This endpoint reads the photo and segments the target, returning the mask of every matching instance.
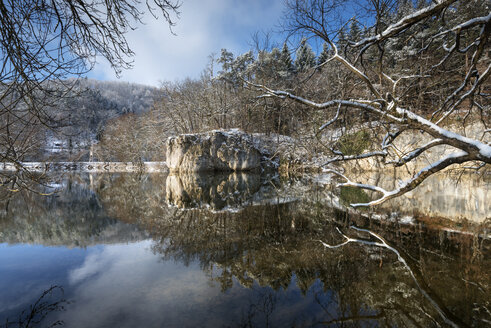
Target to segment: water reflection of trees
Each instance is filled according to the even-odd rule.
[[[73,247],[83,247],[100,243],[108,243],[143,239],[147,235],[132,225],[125,224],[118,220],[108,216],[102,206],[96,193],[90,189],[91,177],[87,175],[80,176],[74,175],[58,179],[59,183],[54,183],[44,188],[42,194],[33,193],[22,190],[5,198],[0,200],[0,243],[8,243],[13,244],[22,243],[48,245],[63,245]]]
[[[377,247],[353,244],[337,249],[325,249],[319,240],[333,245],[345,241],[335,228],[354,239],[368,236],[347,228],[351,225],[367,228],[380,235],[403,256],[421,287],[452,321],[465,326],[481,326],[486,320],[491,321],[490,303],[491,285],[491,241],[478,236],[491,227],[489,222],[467,234],[447,231],[421,223],[414,225],[401,224],[396,220],[378,221],[336,210],[329,202],[336,202],[326,190],[298,179],[272,183],[269,190],[261,180],[240,178],[226,179],[248,188],[247,197],[228,198],[226,207],[235,211],[210,211],[211,205],[185,210],[169,205],[167,175],[113,174],[76,176],[62,181],[65,191],[47,197],[33,194],[18,194],[8,200],[9,206],[1,203],[0,232],[1,242],[52,245],[85,246],[96,243],[125,242],[147,238],[149,233],[154,240],[153,251],[161,257],[187,264],[197,261],[210,278],[226,292],[236,283],[259,292],[236,323],[242,326],[262,325],[279,313],[281,306],[276,303],[278,294],[297,286],[305,298],[313,297],[318,310],[305,313],[301,321],[325,325],[352,326],[361,325],[434,326],[444,323],[434,306],[421,292],[405,266],[400,263],[394,253]],[[208,194],[222,197],[224,193],[213,187]],[[201,185],[196,193],[186,193],[191,196],[209,190]],[[199,200],[200,204],[214,198],[206,196]],[[242,206],[234,206],[235,198]]]
[[[165,203],[165,177],[124,175],[105,182],[100,180],[99,196],[110,214],[127,222],[135,222],[151,232],[155,242],[152,250],[166,259],[173,259],[187,264],[197,260],[213,281],[218,282],[223,290],[230,288],[236,281],[246,287],[269,286],[275,290],[287,290],[293,281],[304,294],[314,293],[327,318],[323,323],[341,324],[377,321],[381,324],[401,326],[435,326],[443,323],[435,307],[423,296],[404,265],[398,262],[395,254],[379,248],[365,245],[348,245],[342,249],[326,250],[318,240],[334,244],[344,241],[335,228],[345,229],[354,223],[377,232],[399,251],[415,274],[419,284],[453,321],[463,325],[478,325],[491,318],[489,310],[491,281],[491,267],[489,239],[480,238],[479,233],[465,234],[428,228],[423,225],[403,225],[396,222],[380,222],[340,212],[327,205],[325,191],[312,189],[301,201],[251,206],[237,212],[214,212],[204,209],[180,210]],[[294,189],[296,181],[287,181]]]

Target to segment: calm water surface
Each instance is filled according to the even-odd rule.
[[[489,220],[478,226],[439,228],[402,216],[393,215],[387,220],[374,219],[369,211],[359,215],[349,214],[341,208],[346,202],[368,196],[349,189],[336,193],[315,182],[319,177],[288,179],[251,175],[193,176],[140,175],[136,174],[87,175],[66,175],[46,190],[61,190],[50,196],[19,194],[0,203],[0,327],[45,327],[57,323],[70,327],[377,327],[482,327],[491,326],[491,241],[489,237]],[[345,243],[344,235],[355,240],[335,248],[325,247],[322,242],[332,246]]]

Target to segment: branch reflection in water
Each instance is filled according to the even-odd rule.
[[[7,318],[5,324],[0,327],[7,328],[26,328],[37,327],[41,325],[49,327],[61,326],[65,323],[61,320],[57,320],[51,323],[47,326],[45,321],[46,317],[54,312],[60,311],[64,311],[70,302],[64,298],[64,287],[55,285],[42,292],[38,299],[26,309],[23,310],[16,319],[11,318]]]
[[[41,198],[32,195],[28,212],[21,210],[22,200],[13,200],[1,224],[3,243],[34,243],[45,245],[104,245],[104,256],[115,256],[115,247],[120,251],[118,265],[126,262],[125,273],[133,283],[127,286],[128,298],[136,303],[140,294],[134,288],[153,293],[152,302],[159,311],[166,314],[168,324],[191,325],[198,312],[202,322],[228,326],[388,325],[387,326],[447,326],[453,322],[462,326],[480,326],[491,319],[489,312],[489,286],[491,285],[490,246],[484,233],[486,226],[469,226],[469,233],[435,229],[422,223],[407,224],[392,215],[392,220],[373,220],[370,213],[356,216],[342,209],[339,197],[323,185],[314,182],[322,179],[318,176],[287,179],[272,176],[222,175],[209,178],[134,174],[73,176],[63,182],[69,188],[57,196]],[[105,267],[84,279],[88,281],[104,277],[108,293],[116,287],[119,300],[125,292],[121,289],[122,282],[112,275],[116,268]],[[103,298],[87,298],[85,284],[70,287],[73,298],[80,305],[85,302],[103,302]],[[200,285],[199,290],[209,297],[209,302],[197,302],[197,297],[183,297],[195,289],[193,286],[203,281],[197,278],[198,271],[207,276],[208,285]],[[159,278],[176,285],[178,277],[194,277],[184,289],[172,289],[172,294],[158,292],[165,284]],[[327,251],[324,245],[337,245],[346,241],[339,232],[348,229],[358,235],[349,239],[364,240],[368,244],[352,243]],[[148,326],[156,325],[161,315],[146,308]],[[75,312],[85,307],[77,306],[61,314],[59,320],[77,317]],[[143,265],[157,256],[162,264],[145,264],[151,274],[143,270]],[[128,315],[140,318],[136,313],[125,312],[124,320],[132,322]],[[119,324],[117,316],[111,318],[113,324]],[[113,263],[94,259],[92,263]],[[380,246],[397,251],[386,252]],[[155,256],[145,252],[148,246]],[[117,314],[118,303],[112,305]],[[350,225],[364,230],[349,229]],[[97,308],[99,303],[85,308]],[[218,287],[218,295],[211,291]],[[367,234],[376,239],[366,239]]]

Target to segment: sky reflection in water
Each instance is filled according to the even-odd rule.
[[[489,240],[470,234],[459,234],[352,217],[335,208],[339,200],[325,188],[317,188],[307,181],[238,176],[214,178],[212,188],[205,187],[201,179],[182,179],[172,187],[167,176],[143,176],[129,175],[73,176],[63,182],[67,189],[54,197],[31,196],[12,200],[0,223],[0,323],[14,319],[38,299],[42,292],[54,285],[63,286],[66,302],[64,311],[52,311],[42,323],[42,327],[61,319],[67,327],[97,327],[268,326],[315,326],[319,325],[378,326],[382,325],[429,326],[456,324],[478,326],[491,318],[488,313],[490,277]],[[404,255],[418,283],[435,303],[424,297],[407,269],[392,252],[380,247],[352,244],[333,250],[324,249],[318,239],[334,244],[344,241],[336,228],[353,237],[369,239],[368,235],[347,228],[351,224],[365,226],[382,235]],[[235,188],[241,189],[241,196],[219,200]],[[439,314],[435,304],[444,312]]]
[[[314,323],[316,316],[322,316],[322,311],[313,294],[321,293],[321,297],[330,297],[328,293],[323,295],[319,281],[313,285],[306,296],[296,287],[294,275],[290,286],[285,290],[274,291],[269,287],[261,287],[256,283],[250,288],[243,288],[238,283],[223,293],[218,282],[210,282],[210,275],[202,271],[196,262],[187,266],[172,260],[163,261],[151,251],[152,239],[135,243],[98,246],[83,249],[68,249],[60,247],[20,246],[7,246],[3,243],[0,248],[0,259],[2,263],[0,288],[2,292],[0,303],[2,317],[10,315],[12,321],[19,311],[28,307],[46,289],[54,284],[63,285],[65,292],[65,298],[72,302],[65,311],[51,314],[46,321],[63,320],[67,327],[111,327],[207,326],[212,327],[240,325],[248,321],[262,327],[267,320],[279,325],[300,321]]]

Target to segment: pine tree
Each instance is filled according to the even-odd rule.
[[[221,50],[221,54],[220,58],[217,59],[217,63],[221,64],[222,68],[222,71],[218,73],[224,73],[230,70],[231,68],[232,61],[234,60],[234,56],[232,52],[230,52],[226,49],[222,48]]]
[[[360,40],[361,40],[361,30],[357,21],[356,20],[352,20],[350,26],[349,36],[349,40],[352,42],[356,42]]]
[[[329,47],[327,43],[325,41],[323,44],[323,49],[318,58],[317,63],[319,65],[323,64],[326,61],[330,58],[331,54],[329,50]]]
[[[233,54],[225,49],[222,49],[220,58],[217,59],[217,63],[221,64],[222,70],[218,72],[220,77],[235,87],[237,87],[242,84],[241,79],[241,75],[246,72],[248,68],[254,61],[252,51],[247,52],[235,58]]]
[[[280,72],[283,74],[288,74],[293,72],[294,70],[293,62],[292,61],[290,51],[287,46],[286,41],[283,45],[280,56]]]
[[[272,66],[273,66],[277,69],[279,68],[281,60],[281,52],[278,48],[274,47],[271,51],[269,55]]]
[[[306,70],[315,66],[316,60],[315,55],[310,46],[306,41],[305,37],[301,42],[300,46],[297,51],[296,54],[295,66],[298,71],[306,71]]]
[[[260,51],[258,54],[258,58],[256,64],[257,77],[261,79],[266,78],[274,78],[277,74],[281,74],[282,67],[281,56],[281,51],[275,47],[269,52],[265,51]]]
[[[337,42],[336,46],[337,46],[339,52],[343,52],[347,44],[347,38],[344,27],[342,27],[338,33]]]

